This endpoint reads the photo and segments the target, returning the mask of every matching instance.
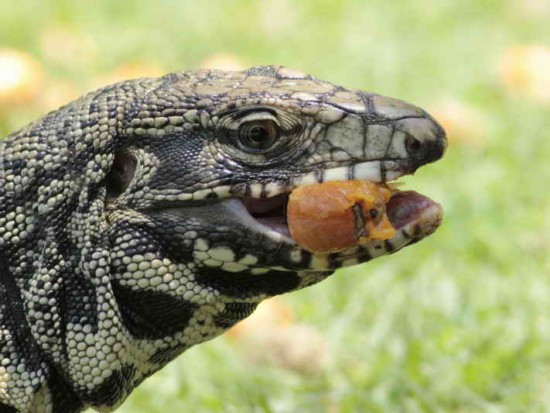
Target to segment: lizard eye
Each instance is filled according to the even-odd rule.
[[[281,109],[275,109],[271,107],[262,107],[252,106],[229,110],[217,114],[216,130],[217,141],[226,153],[236,161],[246,165],[262,167],[276,164],[284,160],[288,161],[288,157],[300,151],[303,136],[301,132],[304,127],[302,120],[292,113]]]
[[[126,152],[121,152],[116,154],[111,169],[106,177],[107,194],[109,198],[114,198],[119,196],[127,189],[135,174],[137,163],[136,159],[130,154]]]
[[[243,148],[251,152],[261,152],[271,147],[275,143],[277,138],[280,134],[279,128],[275,121],[268,119],[259,119],[242,123],[238,130],[238,139]]]

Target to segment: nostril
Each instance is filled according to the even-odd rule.
[[[405,142],[405,146],[408,153],[412,155],[418,153],[422,147],[422,146],[421,142],[417,139],[410,135],[409,134],[406,138]]]

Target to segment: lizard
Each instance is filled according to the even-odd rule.
[[[337,253],[312,253],[299,247],[289,235],[284,212],[292,188],[319,182],[358,179],[384,183],[393,181],[443,157],[447,143],[445,131],[425,110],[400,100],[339,86],[284,66],[258,66],[242,71],[201,70],[176,72],[157,78],[142,78],[120,82],[89,93],[0,140],[0,413],[54,412],[59,413],[79,412],[88,407],[107,412],[116,409],[141,382],[190,347],[217,336],[252,313],[261,300],[319,283],[341,267],[355,265],[395,252],[430,235],[439,225],[443,214],[438,204],[412,191],[401,193],[387,211],[398,233],[391,239],[359,245]]]

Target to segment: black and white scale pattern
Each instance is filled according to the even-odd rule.
[[[442,156],[446,138],[440,126],[425,111],[401,101],[340,87],[284,67],[256,67],[243,72],[203,71],[173,73],[160,78],[125,81],[90,93],[0,141],[0,412],[78,412],[87,407],[108,411],[117,408],[137,385],[186,349],[218,335],[238,321],[248,316],[262,299],[317,283],[339,267],[357,264],[397,250],[430,234],[438,223],[433,220],[400,229],[395,238],[336,254],[311,254],[297,247],[290,238],[259,224],[245,212],[239,198],[269,198],[308,183],[356,178],[378,181],[392,180]],[[243,125],[266,120],[277,127],[277,138],[262,150],[251,150],[238,137]]]

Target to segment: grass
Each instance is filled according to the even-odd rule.
[[[446,100],[456,101],[477,114],[477,120],[459,119],[469,126],[453,136],[446,158],[405,180],[408,186],[439,200],[447,210],[443,226],[434,236],[393,256],[337,273],[325,282],[281,299],[293,311],[295,322],[316,328],[327,347],[328,362],[309,374],[269,363],[249,362],[246,347],[224,337],[194,348],[145,382],[120,410],[124,412],[192,411],[197,412],[316,412],[339,413],[364,412],[550,412],[550,191],[550,150],[548,105],[499,81],[496,68],[501,55],[512,46],[549,43],[548,17],[535,0],[391,1],[226,1],[183,2],[37,1],[0,2],[0,46],[24,50],[41,63],[45,75],[43,96],[69,84],[67,95],[82,91],[126,63],[165,71],[199,67],[208,57],[223,52],[248,65],[274,63],[296,67],[345,86],[365,89],[408,100],[437,111]],[[0,132],[7,133],[51,108],[41,95],[27,105],[1,109]],[[289,342],[288,346],[308,346],[309,342]],[[75,52],[62,54],[70,45]]]

